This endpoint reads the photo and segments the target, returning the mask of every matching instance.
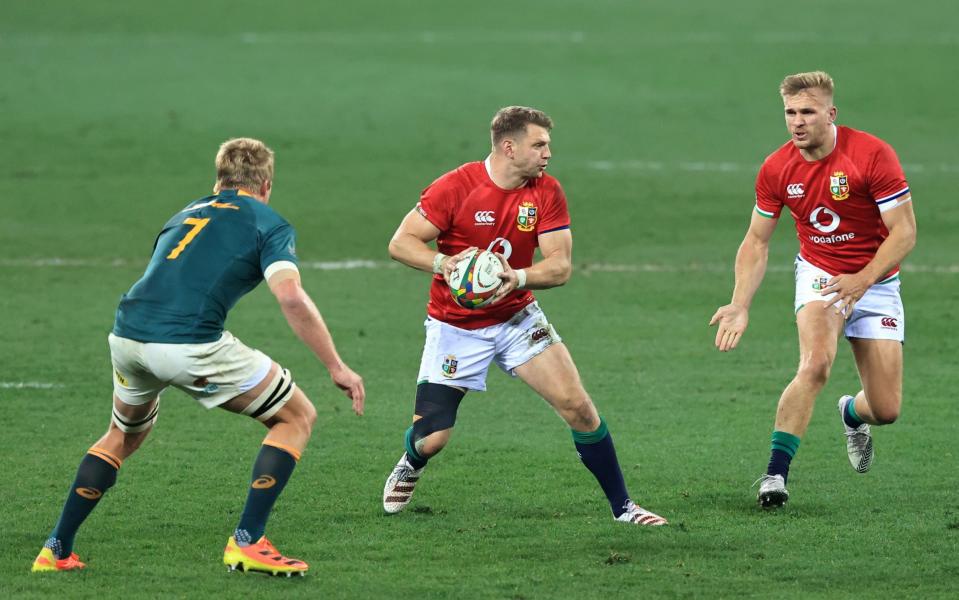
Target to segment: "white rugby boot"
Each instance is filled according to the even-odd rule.
[[[854,401],[854,396],[844,395],[839,399],[838,407],[846,438],[846,445],[849,461],[854,470],[860,473],[866,473],[870,468],[874,457],[872,436],[871,438],[870,424],[864,423],[855,428],[849,427],[844,420],[848,402]]]
[[[668,521],[664,518],[642,508],[628,499],[624,507],[626,511],[614,520],[620,522],[629,523],[642,526],[658,526],[667,525]]]
[[[759,492],[756,500],[763,509],[771,509],[783,507],[788,499],[789,495],[785,485],[785,481],[782,475],[774,475],[764,474],[756,483],[760,484]]]
[[[393,514],[400,512],[409,504],[417,482],[425,468],[415,469],[410,463],[405,452],[387,479],[384,487],[383,498],[383,508],[386,513]]]

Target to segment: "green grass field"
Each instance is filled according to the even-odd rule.
[[[4,597],[186,597],[223,596],[366,598],[684,598],[689,597],[954,598],[959,588],[959,510],[955,390],[959,293],[954,194],[959,182],[956,5],[938,2],[810,2],[796,6],[762,2],[418,2],[84,2],[6,2],[0,22],[0,319],[0,504],[0,594]],[[356,418],[308,351],[297,342],[265,288],[253,292],[230,314],[229,330],[291,369],[320,412],[315,435],[270,521],[269,534],[283,551],[311,562],[311,575],[294,581],[227,573],[220,563],[224,542],[237,521],[263,427],[221,411],[206,412],[178,391],[167,392],[156,430],[79,533],[76,549],[90,568],[61,576],[31,576],[29,565],[53,525],[80,457],[108,425],[111,384],[107,337],[118,298],[140,274],[165,218],[213,186],[213,156],[220,141],[238,135],[261,137],[278,152],[273,206],[296,225],[306,287],[320,306],[347,361],[366,378],[367,416]],[[400,454],[412,407],[428,278],[388,263],[385,243],[422,188],[444,171],[486,155],[488,119],[499,106],[516,103],[543,107],[556,121],[551,172],[565,184],[573,220],[576,272],[568,286],[536,294],[572,351],[590,393],[610,424],[633,496],[673,524],[653,531],[616,525],[592,476],[580,465],[562,420],[519,382],[492,372],[488,392],[467,397],[449,450],[432,463],[408,512],[385,518],[379,505],[383,481]],[[903,293],[909,319],[903,416],[876,434],[877,463],[862,477],[848,467],[834,399],[859,385],[846,343],[792,469],[789,506],[778,514],[759,511],[751,485],[765,467],[776,400],[797,364],[790,263],[798,245],[787,217],[773,241],[768,274],[739,351],[716,353],[706,321],[731,292],[733,258],[753,205],[752,181],[761,159],[786,140],[776,88],[783,74],[825,68],[836,78],[840,122],[878,134],[897,148],[913,190],[920,242],[905,266]],[[326,270],[318,262],[371,260],[365,269]]]

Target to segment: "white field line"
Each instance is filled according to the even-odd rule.
[[[422,30],[390,32],[340,32],[330,31],[308,32],[259,32],[229,33],[219,36],[206,33],[138,33],[92,32],[69,33],[19,32],[0,35],[0,45],[35,46],[102,46],[135,44],[145,46],[180,45],[186,42],[204,41],[218,44],[224,41],[234,41],[250,45],[339,46],[448,45],[460,46],[493,44],[514,46],[548,44],[565,44],[613,45],[623,47],[647,46],[734,45],[776,46],[806,44],[822,46],[929,46],[934,47],[959,45],[959,34],[952,32],[931,33],[920,37],[904,32],[857,33],[846,30],[841,36],[807,32],[760,32],[744,35],[727,32],[669,32],[639,31],[621,35],[608,32],[562,31],[529,31],[483,30],[458,32]]]
[[[760,165],[755,163],[689,161],[677,161],[669,162],[649,160],[594,160],[586,163],[587,167],[592,170],[613,172],[656,172],[673,173],[677,171],[699,173],[705,172],[712,173],[745,173],[754,174],[758,172]],[[935,164],[907,163],[902,166],[907,175],[914,174],[940,173],[955,174],[959,173],[959,165],[942,163]]]
[[[64,384],[41,382],[22,382],[0,381],[0,389],[48,389],[63,388]]]
[[[576,271],[584,273],[732,273],[732,265],[719,263],[696,263],[680,264],[658,263],[592,263],[585,262],[576,264]],[[146,262],[121,259],[90,260],[86,259],[69,259],[52,257],[33,259],[0,259],[0,267],[25,268],[54,267],[73,268],[96,268],[145,267]],[[301,261],[298,266],[304,270],[334,271],[345,270],[383,270],[400,268],[401,264],[391,261],[379,261],[364,259],[351,259],[342,261]],[[959,264],[945,265],[924,265],[907,263],[902,266],[903,271],[909,273],[959,274]],[[795,267],[791,264],[768,265],[767,272],[792,272]]]

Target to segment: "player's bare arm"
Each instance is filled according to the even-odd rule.
[[[847,318],[851,314],[856,302],[862,297],[871,286],[884,277],[886,273],[905,258],[915,245],[917,236],[917,227],[910,196],[906,196],[902,205],[882,213],[881,217],[889,233],[888,237],[881,243],[874,257],[863,269],[856,273],[839,275],[831,278],[821,292],[823,296],[836,292],[836,300],[824,308],[832,307],[837,311],[845,310]]]
[[[715,346],[722,352],[730,351],[736,347],[748,324],[748,311],[754,296],[764,278],[768,257],[768,245],[778,222],[778,218],[768,218],[753,212],[746,235],[737,252],[735,267],[735,286],[730,304],[720,307],[712,317],[708,325],[718,325],[715,341]]]
[[[572,249],[572,236],[569,228],[546,233],[538,236],[538,243],[543,259],[523,270],[526,277],[523,289],[546,289],[563,285],[568,281],[572,273],[571,253]],[[519,287],[519,276],[516,270],[512,269],[503,255],[497,254],[504,265],[505,271],[498,275],[504,282],[497,291],[493,303],[504,297]]]
[[[291,269],[284,269],[272,274],[268,282],[271,291],[275,296],[288,323],[298,337],[307,345],[326,367],[335,385],[342,390],[351,399],[354,412],[359,415],[363,414],[365,399],[365,391],[362,378],[346,365],[337,353],[332,337],[318,309],[310,297],[302,287],[298,271]]]
[[[420,213],[418,209],[413,209],[405,217],[391,239],[389,245],[389,251],[391,258],[406,265],[419,270],[433,273],[441,272],[448,283],[450,275],[458,260],[476,248],[470,247],[453,256],[447,256],[440,254],[428,244],[440,235],[441,231]]]

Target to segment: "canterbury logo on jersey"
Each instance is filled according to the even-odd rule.
[[[897,329],[898,324],[896,318],[886,317],[881,318],[881,324],[882,328]]]
[[[491,225],[495,224],[495,216],[494,211],[477,211],[474,215],[475,225]]]
[[[804,183],[793,183],[786,186],[786,191],[789,198],[795,198],[804,196]]]

